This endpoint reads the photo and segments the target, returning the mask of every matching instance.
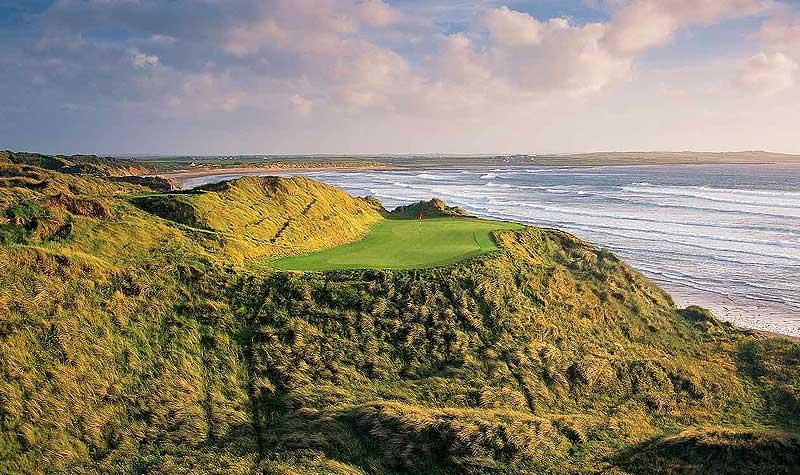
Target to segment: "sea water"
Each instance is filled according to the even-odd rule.
[[[305,175],[339,187],[356,196],[374,195],[388,208],[437,196],[476,215],[562,229],[612,251],[670,292],[679,305],[698,304],[710,308],[721,318],[746,327],[800,336],[800,165],[687,165],[683,166],[609,166],[574,168],[534,167],[521,166],[423,169],[388,171],[325,171],[284,174]],[[235,177],[231,175],[195,178],[188,186]]]

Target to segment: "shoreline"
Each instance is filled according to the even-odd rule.
[[[792,335],[785,334],[762,330],[753,329],[745,327],[736,327],[739,331],[750,334],[761,336],[767,338],[780,338],[787,339],[794,342],[800,343],[800,337]]]
[[[302,166],[296,167],[292,166],[278,167],[271,166],[261,167],[223,167],[192,169],[183,169],[160,173],[154,173],[143,176],[156,176],[176,180],[182,180],[204,176],[224,174],[296,171],[308,172],[319,171],[391,171],[404,170],[449,168],[455,165],[447,163],[432,163],[428,165],[422,166],[414,164],[407,166],[392,164],[368,166],[328,166],[314,167]],[[688,166],[716,166],[720,165],[741,166],[800,166],[800,161],[793,161],[781,162],[771,161],[763,162],[742,160],[741,161],[669,161],[650,163],[643,161],[639,163],[600,162],[592,163],[588,162],[568,163],[541,162],[533,161],[526,163],[487,163],[481,166],[491,167],[506,166],[515,167],[568,168],[619,167],[623,168],[634,167]]]
[[[390,165],[376,166],[351,166],[301,167],[228,167],[176,170],[164,173],[155,173],[144,175],[165,178],[173,181],[182,188],[184,183],[190,180],[207,176],[233,174],[254,175],[289,172],[318,172],[335,171],[339,172],[358,171],[392,171],[403,170],[449,168],[450,164],[434,164],[427,167]],[[789,162],[785,163],[744,161],[726,162],[701,161],[697,162],[677,162],[649,163],[574,163],[565,164],[533,162],[526,164],[506,164],[507,166],[518,167],[531,166],[545,168],[582,168],[605,167],[649,167],[672,166],[704,166],[725,165],[740,166],[744,165],[767,166],[800,166],[800,162]],[[501,164],[486,164],[487,167],[503,166]]]
[[[660,287],[669,288],[668,293],[683,306],[698,304],[712,311],[719,320],[730,322],[741,331],[769,337],[787,338],[793,341],[800,341],[800,335],[791,328],[781,328],[786,321],[792,319],[791,314],[784,314],[778,319],[774,313],[767,311],[765,321],[773,321],[773,325],[765,325],[757,323],[760,319],[753,314],[744,315],[740,312],[730,311],[723,299],[708,295],[698,298],[697,292],[688,292],[684,289],[675,288],[676,282],[657,282]],[[389,165],[371,166],[347,166],[293,167],[289,166],[275,167],[224,167],[182,170],[154,175],[173,180],[182,189],[194,180],[212,176],[221,176],[223,180],[240,176],[264,176],[272,174],[285,174],[295,172],[336,172],[340,173],[368,171],[424,170],[424,167],[401,167]],[[596,166],[627,167],[644,165],[615,164],[595,165]],[[674,165],[687,166],[720,165],[707,163],[675,164]],[[567,168],[586,168],[584,164],[576,164]],[[774,166],[780,164],[772,163],[760,163],[759,166]],[[752,163],[729,163],[729,165],[757,165]],[[655,167],[673,164],[648,164]],[[537,167],[550,168],[539,164],[529,164]],[[235,175],[229,178],[224,175]]]
[[[330,171],[343,172],[374,171],[381,170],[390,171],[403,169],[401,167],[387,166],[367,166],[337,167],[334,166],[330,167],[255,167],[205,168],[201,170],[183,170],[165,173],[157,173],[146,176],[154,176],[172,180],[182,189],[185,183],[193,179],[216,175],[241,174],[242,176],[255,175],[262,175],[266,176],[271,173],[302,172],[323,172]]]
[[[715,317],[721,321],[729,323],[739,331],[769,337],[781,337],[800,342],[800,333],[796,328],[797,315],[789,309],[765,308],[745,310],[736,308],[736,301],[730,296],[721,296],[705,291],[691,291],[686,286],[679,283],[651,277],[644,273],[650,280],[669,294],[678,308],[684,308],[692,305],[696,305],[711,311]]]

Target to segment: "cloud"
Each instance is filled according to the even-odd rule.
[[[461,32],[444,37],[441,41],[440,48],[436,60],[437,73],[441,79],[447,82],[457,84],[466,84],[486,81],[491,78],[492,73],[489,69],[485,59],[476,51],[470,38]]]
[[[749,93],[766,96],[773,95],[792,87],[795,83],[795,76],[798,69],[798,64],[783,53],[761,53],[747,59],[741,67],[736,83],[741,88]]]
[[[614,55],[604,48],[601,42],[606,30],[605,25],[594,23],[575,27],[565,20],[556,19],[548,22],[543,30],[541,43],[510,52],[501,49],[496,53],[510,77],[524,89],[549,91],[558,90],[579,94],[599,91],[613,82],[627,78],[631,72],[632,62],[630,58]]]
[[[139,68],[143,68],[156,65],[159,61],[159,57],[155,55],[149,55],[135,50],[132,54],[132,64]]]
[[[617,54],[628,55],[636,54],[667,44],[680,29],[695,25],[709,25],[728,18],[745,17],[754,15],[768,10],[772,4],[767,0],[636,0],[626,5],[616,12],[608,27],[604,43],[609,50]]]
[[[180,105],[182,101],[187,101],[192,109],[203,112],[234,112],[240,108],[246,97],[245,93],[231,84],[232,81],[228,75],[217,75],[210,73],[187,76],[181,83],[180,95],[173,97],[173,105]]]
[[[800,55],[800,16],[796,15],[786,14],[784,15],[776,16],[763,24],[760,33],[761,40],[773,47],[787,49],[795,51]]]
[[[505,6],[499,8],[489,10],[483,17],[483,21],[496,43],[509,46],[537,44],[541,41],[541,36],[542,26],[540,22],[526,13],[514,11]]]
[[[203,95],[190,93],[201,85],[216,110],[236,111],[244,104],[270,109],[269,99],[285,105],[285,96],[315,97],[314,108],[377,109],[403,114],[478,113],[487,103],[537,101],[554,94],[587,95],[631,78],[637,54],[668,41],[677,29],[693,23],[707,23],[761,9],[762,0],[640,0],[620,3],[610,22],[577,24],[566,18],[541,19],[505,6],[480,10],[472,24],[462,31],[445,34],[431,23],[425,26],[383,0],[232,0],[223,3],[187,0],[194,7],[180,20],[179,10],[156,1],[60,0],[45,17],[50,31],[66,34],[85,42],[93,29],[116,25],[133,35],[119,45],[100,42],[78,43],[74,50],[93,51],[122,48],[134,51],[131,61],[146,76],[128,79],[158,103],[158,95],[168,96],[171,103],[192,109],[189,98]],[[83,61],[74,55],[77,69]],[[159,75],[153,75],[154,66],[159,66]],[[276,88],[271,95],[264,87]]]
[[[222,46],[227,51],[238,56],[247,56],[261,53],[268,54],[283,51],[294,53],[302,53],[325,54],[334,52],[345,37],[356,32],[353,17],[341,16],[332,11],[328,12],[304,10],[302,0],[295,4],[288,2],[283,5],[275,5],[256,21],[245,20],[222,33],[224,37]]]
[[[391,50],[380,47],[366,41],[350,40],[342,43],[343,49],[324,71],[327,75],[322,77],[324,83],[319,86],[331,88],[333,98],[348,106],[394,108],[396,104],[394,98],[403,96],[419,80],[411,70],[404,57]]]
[[[389,27],[401,19],[401,14],[380,0],[353,1],[311,0],[278,0],[266,3],[258,16],[242,20],[221,33],[223,50],[246,62],[242,64],[259,70],[254,74],[265,74],[291,83],[295,81],[297,87],[309,89],[322,101],[332,102],[334,106],[370,108],[379,107],[390,109],[395,108],[394,99],[418,81],[404,57],[389,48],[381,46],[372,40],[368,31]]]
[[[565,18],[553,18],[543,22],[527,14],[501,7],[486,11],[478,23],[478,31],[473,32],[473,37],[480,38],[481,29],[488,32],[488,41],[476,44],[462,35],[451,35],[452,45],[441,53],[447,62],[462,64],[463,74],[471,74],[476,77],[490,76],[494,81],[517,89],[519,93],[539,95],[555,92],[582,94],[597,91],[618,80],[628,78],[632,63],[631,58],[612,54],[601,44],[606,32],[606,25],[599,23],[575,25]],[[449,67],[447,71],[457,71],[457,67]]]
[[[296,94],[290,97],[290,101],[292,108],[297,114],[302,115],[306,115],[310,114],[313,109],[313,102],[309,99],[298,94]]]
[[[366,0],[356,4],[355,9],[355,13],[360,22],[367,26],[376,27],[385,27],[393,24],[400,20],[402,15],[396,10],[381,0]]]
[[[319,54],[335,54],[340,48],[343,41],[363,34],[365,28],[385,28],[397,22],[401,17],[400,13],[381,0],[367,0],[356,2],[349,0],[272,0],[263,3],[257,15],[249,18],[243,17],[233,26],[223,33],[223,46],[227,51],[239,56],[244,56],[278,49],[295,52]]]
[[[253,141],[264,135],[263,129],[279,130],[288,115],[300,115],[307,126],[319,120],[320,131],[334,129],[347,120],[353,130],[388,122],[409,131],[424,121],[425,133],[450,127],[451,137],[459,136],[458,127],[484,132],[510,120],[534,121],[542,111],[567,117],[580,104],[598,103],[613,94],[639,86],[654,63],[639,61],[649,50],[669,44],[680,30],[756,15],[772,15],[760,30],[743,41],[762,41],[763,54],[742,62],[740,71],[729,64],[719,70],[720,97],[742,88],[754,94],[774,94],[794,83],[799,52],[797,16],[775,14],[767,0],[606,0],[601,3],[611,17],[601,21],[577,21],[536,5],[529,10],[543,12],[537,15],[511,8],[523,2],[470,2],[369,0],[201,0],[56,0],[51,8],[30,22],[36,26],[0,45],[0,89],[8,94],[0,110],[40,110],[45,118],[54,103],[76,115],[91,112],[117,117],[138,114],[146,118],[142,130],[163,120],[211,127],[235,138],[241,125],[260,124]],[[663,87],[638,101],[642,108],[664,98],[669,91],[687,91],[680,96],[687,104],[703,95],[700,89],[658,78]],[[493,131],[505,140],[512,140],[499,126]],[[335,143],[340,134],[330,132],[330,143]]]

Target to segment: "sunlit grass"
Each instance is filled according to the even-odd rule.
[[[449,217],[445,218],[407,219],[386,219],[374,225],[364,239],[322,251],[302,256],[279,259],[269,262],[272,267],[287,270],[326,270],[368,268],[373,269],[398,269],[423,268],[450,264],[499,250],[491,235],[492,231],[522,229],[520,225],[510,223],[477,219]]]
[[[800,390],[798,367],[800,344],[744,335],[700,309],[677,310],[667,294],[612,255],[562,232],[466,218],[389,220],[378,205],[311,180],[242,180],[193,195],[152,194],[142,187],[29,169],[24,181],[6,169],[0,183],[0,214],[7,229],[27,231],[0,247],[0,473],[332,473],[347,474],[649,473],[653,459],[663,471],[691,465],[699,472],[719,473],[728,461],[694,448],[711,447],[753,474],[797,467]],[[130,202],[154,197],[185,204],[146,211]],[[262,265],[292,263],[299,269],[341,269],[335,272],[287,272]],[[269,257],[300,256],[271,262]]]

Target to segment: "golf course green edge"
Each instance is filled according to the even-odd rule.
[[[448,265],[495,251],[499,249],[492,236],[495,231],[524,229],[520,224],[467,217],[437,217],[422,219],[385,219],[372,226],[367,236],[360,240],[304,255],[282,258],[269,261],[269,266],[279,270],[318,271],[353,269],[400,269],[427,268]]]

